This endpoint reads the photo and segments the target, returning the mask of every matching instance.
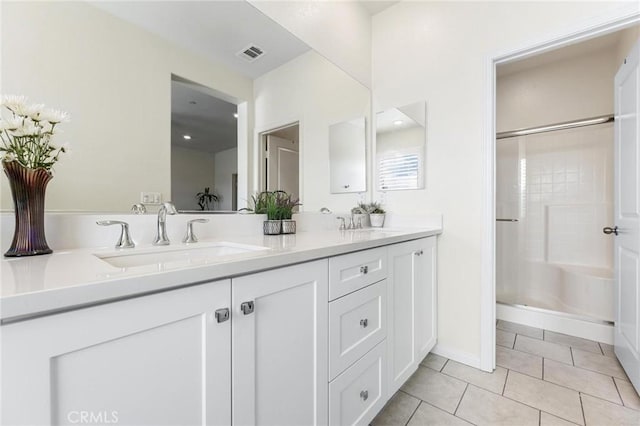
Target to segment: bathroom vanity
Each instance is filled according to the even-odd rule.
[[[82,417],[120,424],[198,424],[243,425],[258,424],[333,425],[368,424],[436,343],[436,236],[441,229],[424,230],[303,232],[290,236],[238,238],[233,244],[251,244],[269,249],[222,255],[213,260],[116,267],[106,261],[107,252],[75,250],[50,255],[44,271],[38,271],[43,258],[3,260],[2,338],[2,424],[72,424]]]

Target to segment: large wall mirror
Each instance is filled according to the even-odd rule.
[[[377,173],[376,183],[378,191],[386,191],[420,189],[424,188],[426,141],[426,105],[424,101],[388,109],[376,114],[376,154],[375,158]]]
[[[47,211],[126,212],[146,194],[158,194],[161,199],[177,202],[179,210],[201,210],[196,195],[208,188],[220,197],[206,208],[227,212],[245,207],[251,194],[260,189],[259,133],[295,122],[300,123],[299,187],[305,210],[316,210],[316,206],[334,206],[326,176],[328,169],[329,124],[357,116],[368,116],[370,91],[248,3],[243,1],[170,1],[154,2],[124,1],[120,2],[3,2],[1,18],[2,60],[2,93],[27,95],[30,100],[70,112],[72,119],[60,127],[59,143],[70,142],[72,150],[54,167],[54,177],[47,189]],[[188,109],[197,105],[211,109],[216,102],[210,96],[229,103],[223,121],[236,125],[237,148],[228,141],[195,153],[201,139],[197,129],[188,129],[184,115],[202,113]],[[6,178],[0,178],[0,211],[10,211],[13,203]],[[216,114],[206,116],[203,129],[217,121]],[[232,115],[235,104],[239,118]]]

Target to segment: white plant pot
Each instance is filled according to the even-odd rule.
[[[353,214],[353,219],[354,225],[356,225],[357,227],[359,220],[363,228],[370,227],[369,216],[369,214]]]
[[[368,216],[370,217],[371,227],[383,227],[385,218],[385,213],[379,214],[372,213]]]

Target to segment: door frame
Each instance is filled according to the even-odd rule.
[[[605,15],[602,15],[553,36],[525,43],[518,48],[505,52],[496,52],[485,56],[485,97],[486,101],[485,128],[482,147],[483,154],[483,196],[482,221],[483,225],[481,250],[482,256],[480,338],[480,368],[485,371],[493,371],[495,366],[496,283],[495,279],[496,257],[495,246],[496,236],[495,218],[496,196],[495,184],[496,142],[496,66],[544,53],[565,46],[627,28],[640,22],[640,10],[636,5],[631,4]]]
[[[264,147],[266,143],[266,138],[269,134],[285,128],[298,125],[298,141],[299,163],[299,192],[298,197],[302,204],[304,187],[303,184],[303,155],[304,151],[303,134],[303,124],[301,118],[293,118],[282,122],[269,125],[256,129],[255,136],[255,150],[254,155],[256,167],[256,173],[254,177],[254,192],[261,192],[265,184],[265,160]],[[298,211],[302,211],[303,207],[301,205]]]

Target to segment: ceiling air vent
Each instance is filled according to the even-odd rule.
[[[249,62],[253,62],[264,54],[264,52],[261,48],[254,45],[250,45],[238,52],[236,55],[248,61]]]

